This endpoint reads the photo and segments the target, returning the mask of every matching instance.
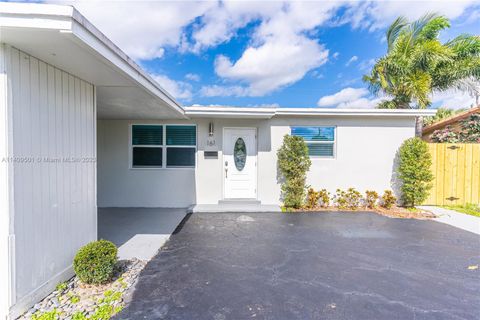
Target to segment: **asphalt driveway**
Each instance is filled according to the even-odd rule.
[[[480,236],[432,221],[393,219],[370,213],[270,214],[216,214],[193,214],[144,270],[129,304],[116,318],[121,319],[289,319],[480,319],[480,270],[469,270],[468,266],[480,264]]]

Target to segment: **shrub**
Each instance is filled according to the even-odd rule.
[[[371,209],[375,208],[376,206],[379,195],[378,194],[376,191],[373,191],[367,190],[365,199],[367,207]]]
[[[338,189],[336,191],[335,202],[336,202],[339,209],[345,209],[356,210],[360,205],[360,204],[362,197],[360,193],[354,188],[350,188],[345,191]]]
[[[390,190],[385,190],[383,195],[382,196],[382,207],[386,208],[387,209],[391,209],[392,207],[395,203],[397,199],[393,194],[394,193]]]
[[[315,191],[313,188],[309,188],[307,194],[307,196],[306,207],[310,209],[316,208],[318,206],[318,202],[320,198],[320,192]]]
[[[306,175],[310,167],[311,163],[308,152],[308,148],[302,137],[286,135],[285,134],[282,146],[277,153],[279,170],[283,178],[281,189],[284,206],[288,208],[300,208],[304,202],[306,186]]]
[[[325,189],[323,189],[319,191],[320,202],[322,207],[328,207],[330,204],[330,193]]]
[[[110,280],[113,275],[115,265],[117,261],[117,247],[111,242],[104,240],[98,240],[90,243],[79,249],[74,259],[73,266],[76,274],[82,282],[89,284],[101,284]]]
[[[425,142],[419,138],[410,138],[405,141],[400,148],[399,153],[399,168],[398,166],[399,177],[402,182],[401,188],[402,194],[402,201],[405,206],[410,207],[420,204],[428,197],[428,193],[432,186],[431,182],[433,178],[430,168],[432,164],[432,160],[426,142]]]

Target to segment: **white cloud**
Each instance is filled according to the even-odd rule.
[[[339,57],[340,53],[338,52],[336,52],[332,55],[334,59],[337,59]]]
[[[465,92],[463,92],[456,90],[452,89],[447,91],[439,92],[435,92],[432,96],[432,103],[437,106],[452,109],[456,109],[469,108],[473,105],[475,105],[475,100],[472,96]]]
[[[81,1],[65,2],[72,4],[109,38],[130,56],[135,59],[150,59],[162,57],[166,46],[171,46],[175,47],[181,45],[183,29],[186,25],[192,23],[195,18],[202,15],[216,3],[206,1],[193,3],[184,1],[171,2],[161,1],[107,1],[94,0],[90,1]]]
[[[375,108],[378,103],[383,99],[379,98],[375,98],[371,99],[367,97],[369,95],[369,91],[364,88],[353,88],[349,87],[341,90],[335,94],[321,97],[316,104],[320,107],[352,108],[356,109],[365,108]]]
[[[358,66],[359,70],[363,71],[364,72],[370,72],[370,71],[375,64],[376,60],[372,58],[373,59],[364,60],[361,62],[360,62]]]
[[[358,56],[355,55],[353,56],[349,59],[345,65],[345,66],[349,67],[348,66],[358,60]]]
[[[187,73],[185,76],[186,79],[188,80],[197,82],[200,81],[201,78],[200,75],[192,73]]]
[[[375,30],[383,28],[387,26],[399,16],[404,16],[411,20],[417,19],[426,13],[433,12],[444,15],[451,19],[456,19],[464,14],[472,15],[476,13],[471,8],[479,4],[478,0],[439,1],[437,0],[424,0],[422,1],[380,1],[358,2],[351,2],[345,14],[341,20],[341,23],[349,23],[355,28],[366,28],[371,30]]]
[[[163,88],[175,98],[184,100],[189,101],[193,97],[192,90],[192,86],[186,82],[173,80],[166,76],[157,74],[152,74],[152,76],[161,86]]]
[[[328,57],[328,50],[318,43],[318,39],[311,39],[304,34],[308,31],[312,30],[327,21],[332,15],[337,4],[333,2],[322,3],[308,2],[291,2],[268,19],[264,19],[254,34],[252,44],[246,49],[238,60],[232,61],[222,54],[215,59],[215,70],[218,76],[228,80],[234,80],[242,82],[247,85],[246,95],[253,96],[261,96],[293,83],[303,78],[307,72],[324,64]]]
[[[226,86],[212,85],[210,86],[203,86],[200,90],[200,95],[206,97],[213,97],[220,96],[224,97],[231,96],[244,96],[248,95],[248,89],[244,87],[240,86]]]

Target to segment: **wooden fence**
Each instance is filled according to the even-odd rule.
[[[480,144],[457,144],[435,143],[429,143],[429,149],[432,155],[432,159],[433,163],[432,168],[435,178],[432,189],[429,197],[424,204],[431,205],[463,205],[467,203],[480,204]]]

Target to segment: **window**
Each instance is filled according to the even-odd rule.
[[[335,127],[291,127],[291,134],[295,136],[299,136],[304,138],[309,150],[309,155],[312,157],[333,158],[335,154]]]
[[[192,125],[132,125],[132,168],[138,168],[153,167],[160,168],[195,167],[196,142],[196,126]]]

